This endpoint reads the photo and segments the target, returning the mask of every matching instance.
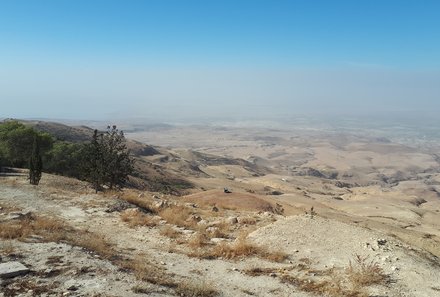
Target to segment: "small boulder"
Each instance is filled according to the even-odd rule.
[[[190,222],[195,222],[197,223],[201,221],[203,219],[198,215],[192,215],[185,221]]]
[[[198,208],[198,205],[194,203],[185,203],[186,208],[187,207],[194,208]]]
[[[385,245],[387,242],[387,240],[385,239],[378,239],[377,242],[378,245],[381,246]]]
[[[162,209],[170,206],[171,205],[167,202],[169,201],[164,200],[161,200],[157,201],[153,203],[153,207],[154,207],[158,209]]]
[[[231,225],[239,223],[238,222],[238,218],[236,217],[228,217],[226,220],[227,223]]]
[[[29,269],[21,263],[16,261],[11,262],[1,263],[0,264],[0,278],[11,278],[29,273]]]

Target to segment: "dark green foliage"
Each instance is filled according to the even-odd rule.
[[[84,158],[82,164],[82,171],[85,179],[91,182],[96,191],[101,190],[105,179],[104,156],[103,138],[103,134],[98,134],[98,130],[94,130],[91,142],[85,146],[84,154]]]
[[[17,121],[5,121],[0,124],[0,166],[23,167],[29,165],[30,170],[29,179],[32,184],[38,184],[41,177],[41,171],[49,172],[87,180],[91,182],[96,190],[100,190],[105,186],[110,189],[119,189],[126,185],[128,177],[134,170],[133,166],[134,162],[130,156],[126,147],[124,134],[115,127],[109,127],[105,133],[99,133],[96,129],[90,143],[75,143],[57,140],[47,133],[43,132],[38,132],[26,125]]]
[[[101,190],[104,185],[111,189],[119,189],[125,186],[129,175],[133,172],[134,168],[133,165],[134,161],[130,156],[125,143],[125,138],[123,132],[118,130],[115,125],[110,129],[110,125],[105,133],[98,133],[97,129],[94,132],[91,143],[87,145],[84,153],[85,159],[83,163],[85,176],[93,185],[96,191]]]
[[[43,168],[42,159],[40,153],[40,148],[39,139],[37,135],[34,135],[32,154],[30,158],[29,165],[29,176],[30,184],[34,185],[38,185],[41,178],[42,172],[42,166]]]
[[[0,124],[0,153],[2,160],[3,166],[22,167],[27,166],[30,157],[32,153],[34,137],[38,136],[40,151],[42,154],[50,149],[53,143],[52,137],[46,133],[39,133],[30,127],[16,121],[7,121]]]
[[[44,163],[44,170],[48,172],[80,179],[83,175],[81,165],[85,148],[84,150],[85,145],[80,143],[73,143],[62,141],[58,141],[54,143],[52,149],[43,157]]]

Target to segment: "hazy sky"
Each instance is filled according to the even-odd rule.
[[[35,117],[94,119],[137,116],[171,117],[179,114],[185,116],[204,114],[215,115],[226,113],[262,116],[279,113],[345,113],[354,114],[383,111],[398,112],[440,112],[440,1],[416,0],[297,1],[267,0],[232,1],[220,0],[95,1],[68,0],[40,1],[0,0],[0,117]]]

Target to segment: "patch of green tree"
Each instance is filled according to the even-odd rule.
[[[54,140],[52,136],[46,133],[38,132],[31,128],[17,121],[7,121],[0,124],[0,159],[1,161],[0,166],[21,167],[27,167],[33,148],[34,138],[37,137],[40,145],[40,153],[43,155],[48,153],[52,147]]]
[[[104,188],[119,189],[125,186],[129,175],[132,174],[134,161],[127,149],[124,134],[114,126],[105,132],[95,131],[89,143],[75,143],[59,140],[47,133],[38,131],[17,121],[6,121],[0,124],[0,167],[29,167],[30,171],[29,177],[32,184],[38,184],[41,177],[41,171],[67,176],[90,181],[96,190],[100,190]]]

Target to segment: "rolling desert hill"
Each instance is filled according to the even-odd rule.
[[[18,261],[31,270],[27,274],[2,280],[0,294],[7,296],[35,296],[39,294],[73,296],[363,296],[438,296],[440,289],[440,169],[437,154],[439,146],[434,142],[424,145],[409,143],[380,133],[350,132],[317,129],[244,127],[170,126],[165,129],[136,129],[126,134],[130,141],[155,150],[150,154],[136,154],[139,174],[131,179],[145,186],[112,193],[95,193],[87,183],[64,177],[45,174],[38,188],[28,185],[25,175],[0,176],[0,210],[1,264]]]

